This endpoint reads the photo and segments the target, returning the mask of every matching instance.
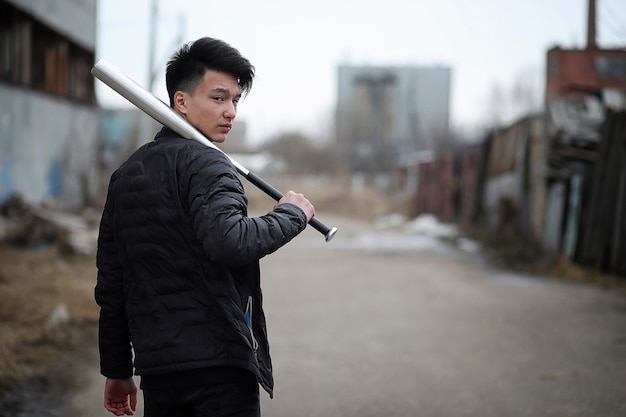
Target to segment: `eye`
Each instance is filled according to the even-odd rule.
[[[239,101],[239,99],[235,99],[234,101],[233,99],[233,103],[236,107],[238,105]]]
[[[225,99],[221,96],[214,96],[213,99],[217,101],[222,101]]]

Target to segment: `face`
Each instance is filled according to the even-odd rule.
[[[175,110],[180,114],[192,125],[212,141],[220,143],[225,141],[232,127],[232,123],[236,116],[238,102],[241,97],[241,92],[236,78],[229,74],[212,70],[207,70],[202,81],[192,94],[181,91],[177,91],[174,95]]]

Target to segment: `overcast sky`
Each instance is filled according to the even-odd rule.
[[[219,2],[204,0],[179,0],[175,2],[160,0],[158,4],[157,36],[155,47],[158,74],[155,94],[167,102],[163,75],[165,63],[181,39],[186,42],[205,36],[220,38],[235,47],[256,66],[257,76],[250,95],[240,104],[238,118],[247,122],[251,141],[260,141],[284,131],[299,130],[314,136],[324,136],[330,129],[336,92],[336,69],[339,64],[388,66],[444,66],[452,69],[451,124],[458,129],[467,130],[483,125],[488,118],[489,98],[496,85],[508,91],[517,79],[523,78],[543,87],[546,50],[557,45],[566,48],[583,48],[586,43],[587,0],[302,0],[250,0]],[[96,59],[104,58],[147,88],[151,0],[99,0]],[[597,0],[597,41],[602,48],[626,47],[626,0]],[[96,91],[101,105],[120,107],[130,106],[102,82],[96,82]]]

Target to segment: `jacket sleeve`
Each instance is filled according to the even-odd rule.
[[[95,289],[95,300],[100,307],[99,328],[99,345],[101,374],[107,377],[120,379],[131,377],[133,373],[132,354],[130,336],[126,314],[124,290],[122,272],[118,250],[114,236],[114,212],[112,202],[107,198],[100,225],[98,240],[97,259],[97,281]]]
[[[197,237],[211,260],[229,264],[255,261],[275,251],[303,231],[307,224],[305,213],[297,206],[290,204],[282,204],[263,216],[247,217],[247,201],[238,173],[228,158],[217,150],[203,148],[202,152],[195,152],[186,167],[188,178],[184,181],[187,185],[187,197],[193,225]]]

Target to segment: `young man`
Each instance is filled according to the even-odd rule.
[[[225,155],[194,141],[184,139],[165,126],[151,142],[141,147],[112,175],[100,226],[97,257],[98,277],[94,296],[100,308],[99,337],[101,372],[105,377],[104,407],[115,415],[133,414],[137,401],[137,388],[132,378],[133,370],[141,377],[145,416],[260,416],[259,383],[272,397],[273,381],[260,284],[259,259],[275,251],[303,231],[314,212],[312,204],[301,194],[290,191],[265,216],[247,217],[247,200],[237,172]],[[180,115],[214,142],[224,142],[235,120],[239,99],[251,89],[255,68],[232,47],[218,39],[201,38],[180,48],[167,64],[166,80],[170,104]]]

